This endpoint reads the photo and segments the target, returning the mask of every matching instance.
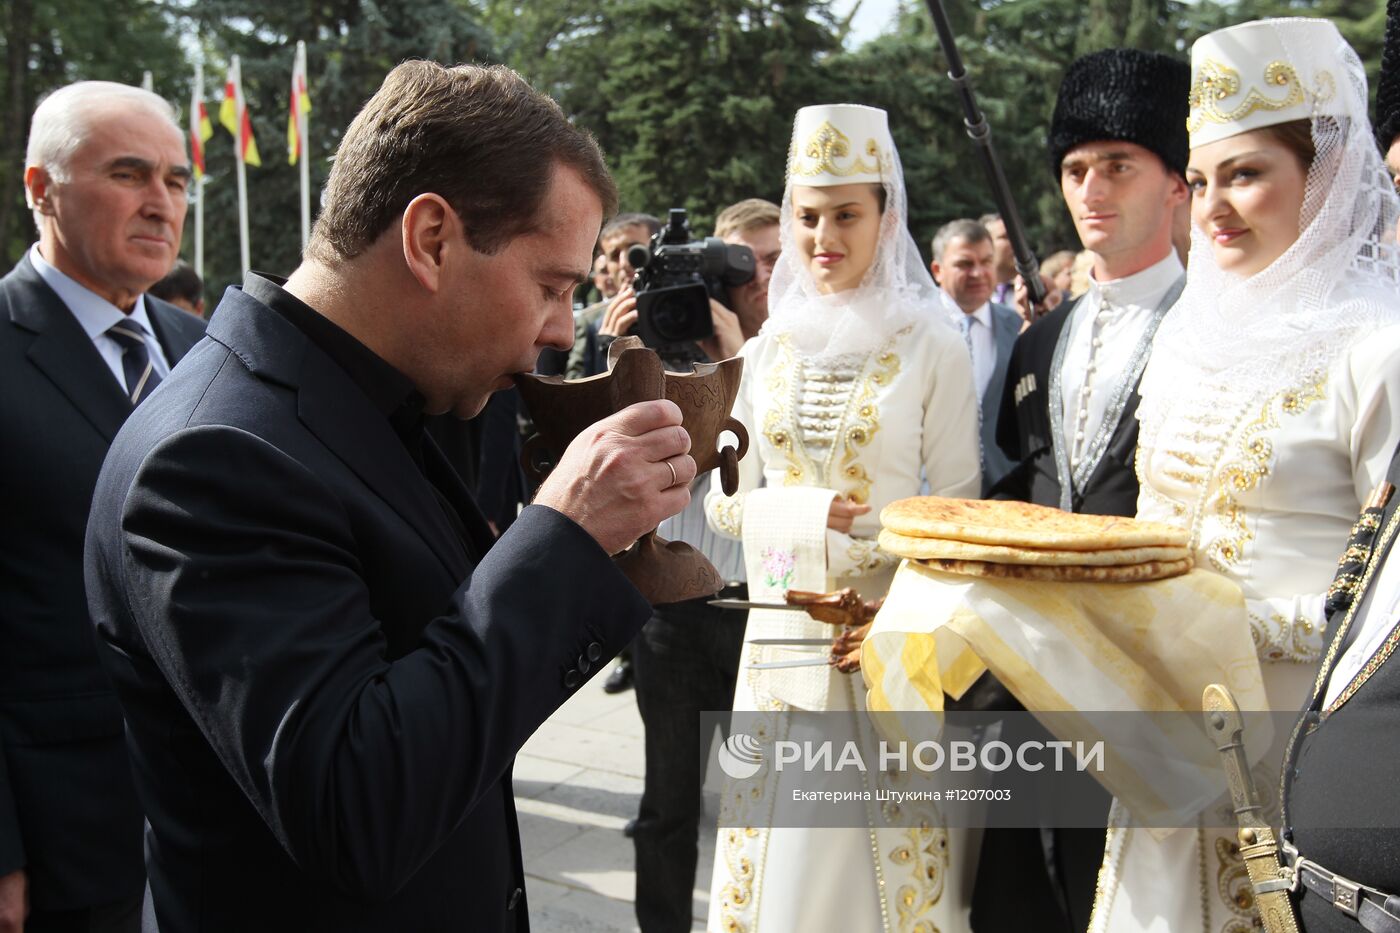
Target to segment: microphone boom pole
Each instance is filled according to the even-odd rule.
[[[991,130],[984,115],[978,106],[957,46],[952,28],[941,0],[925,0],[949,65],[948,76],[955,86],[963,109],[966,130],[980,157],[999,213],[1004,223],[1013,251],[1016,269],[1026,283],[1033,304],[1041,305],[1047,296],[1047,291],[1039,273],[1039,264],[1029,244],[1010,189],[991,139]]]

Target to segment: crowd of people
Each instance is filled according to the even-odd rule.
[[[23,181],[39,238],[0,284],[0,414],[10,514],[0,556],[0,931],[528,930],[528,902],[511,786],[512,758],[541,722],[616,657],[610,688],[634,687],[645,730],[646,778],[635,822],[637,923],[647,933],[690,930],[695,881],[710,878],[708,930],[1236,932],[1260,925],[1260,898],[1283,891],[1301,929],[1400,931],[1400,822],[1388,744],[1397,724],[1400,570],[1385,560],[1400,525],[1400,0],[1392,0],[1374,125],[1361,60],[1326,19],[1258,20],[1204,35],[1185,60],[1126,48],[1081,57],[1061,79],[1046,158],[1081,242],[1042,263],[1048,298],[1032,302],[1000,216],[952,219],[933,236],[927,265],[907,228],[910,195],[886,112],[857,104],[810,105],[795,113],[781,204],[747,198],[719,212],[713,235],[753,254],[753,276],[708,298],[708,336],[659,348],[668,369],[738,356],[745,362],[734,413],[751,439],[732,494],[696,469],[679,407],[664,399],[630,405],[583,431],[533,489],[518,461],[529,419],[511,379],[530,370],[578,380],[606,372],[610,346],[638,327],[637,253],[663,226],[648,213],[617,213],[617,191],[595,141],[508,68],[400,64],[344,133],[302,263],[285,278],[254,271],[204,320],[201,282],[177,259],[192,169],[170,106],[151,92],[82,81],[50,94],[33,112]],[[1108,828],[956,829],[928,811],[914,832],[871,807],[864,827],[771,826],[759,802],[788,792],[782,770],[769,769],[752,795],[726,796],[712,865],[700,865],[703,711],[736,709],[797,730],[784,713],[819,710],[859,732],[867,718],[861,637],[790,613],[688,602],[649,606],[612,560],[650,529],[702,551],[726,583],[719,596],[779,603],[788,589],[884,595],[900,562],[877,544],[882,506],[915,495],[1021,500],[1073,512],[1147,518],[1186,530],[1196,563],[1237,587],[1272,709],[1304,711],[1283,767],[1283,882],[1263,882],[1233,833],[1145,828],[1087,777]],[[988,671],[948,707],[1017,711],[1016,695]],[[821,789],[842,791],[856,778],[834,771]],[[580,284],[600,297],[576,310]]]

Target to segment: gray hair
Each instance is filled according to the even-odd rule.
[[[961,239],[971,244],[992,240],[991,234],[982,222],[969,219],[956,219],[943,225],[934,236],[932,243],[932,260],[940,263],[944,253],[954,239]]]
[[[169,121],[177,132],[181,131],[173,109],[167,101],[152,92],[119,83],[103,81],[81,81],[58,89],[44,97],[35,110],[31,122],[25,165],[42,167],[56,181],[67,182],[70,161],[87,137],[92,116],[124,103],[143,108]]]

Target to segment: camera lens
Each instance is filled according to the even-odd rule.
[[[677,342],[685,339],[693,328],[692,317],[688,310],[688,301],[680,300],[675,296],[658,296],[661,298],[652,307],[650,313],[650,323],[659,337],[668,342]]]

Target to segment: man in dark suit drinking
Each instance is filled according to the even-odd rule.
[[[204,323],[144,292],[171,269],[178,253],[191,168],[170,105],[149,91],[105,82],[83,82],[57,90],[38,105],[31,124],[24,180],[40,239],[0,282],[0,432],[6,449],[0,467],[6,517],[0,540],[0,930],[138,930],[143,889],[142,817],[127,761],[120,708],[97,658],[83,590],[83,536],[98,470],[117,430],[202,335]]]
[[[224,296],[205,339],[163,387],[160,407],[138,413],[117,437],[99,480],[87,542],[87,581],[100,650],[125,710],[137,786],[147,811],[151,911],[163,931],[526,930],[529,922],[510,776],[514,754],[540,723],[637,633],[651,609],[609,558],[687,504],[695,469],[677,407],[663,400],[636,404],[584,430],[513,525],[498,540],[423,425],[424,416],[448,411],[469,418],[547,347],[567,348],[573,340],[572,290],[588,276],[600,222],[615,207],[616,192],[595,142],[509,69],[410,62],[396,67],[343,135],[304,261],[286,281],[255,273]]]

